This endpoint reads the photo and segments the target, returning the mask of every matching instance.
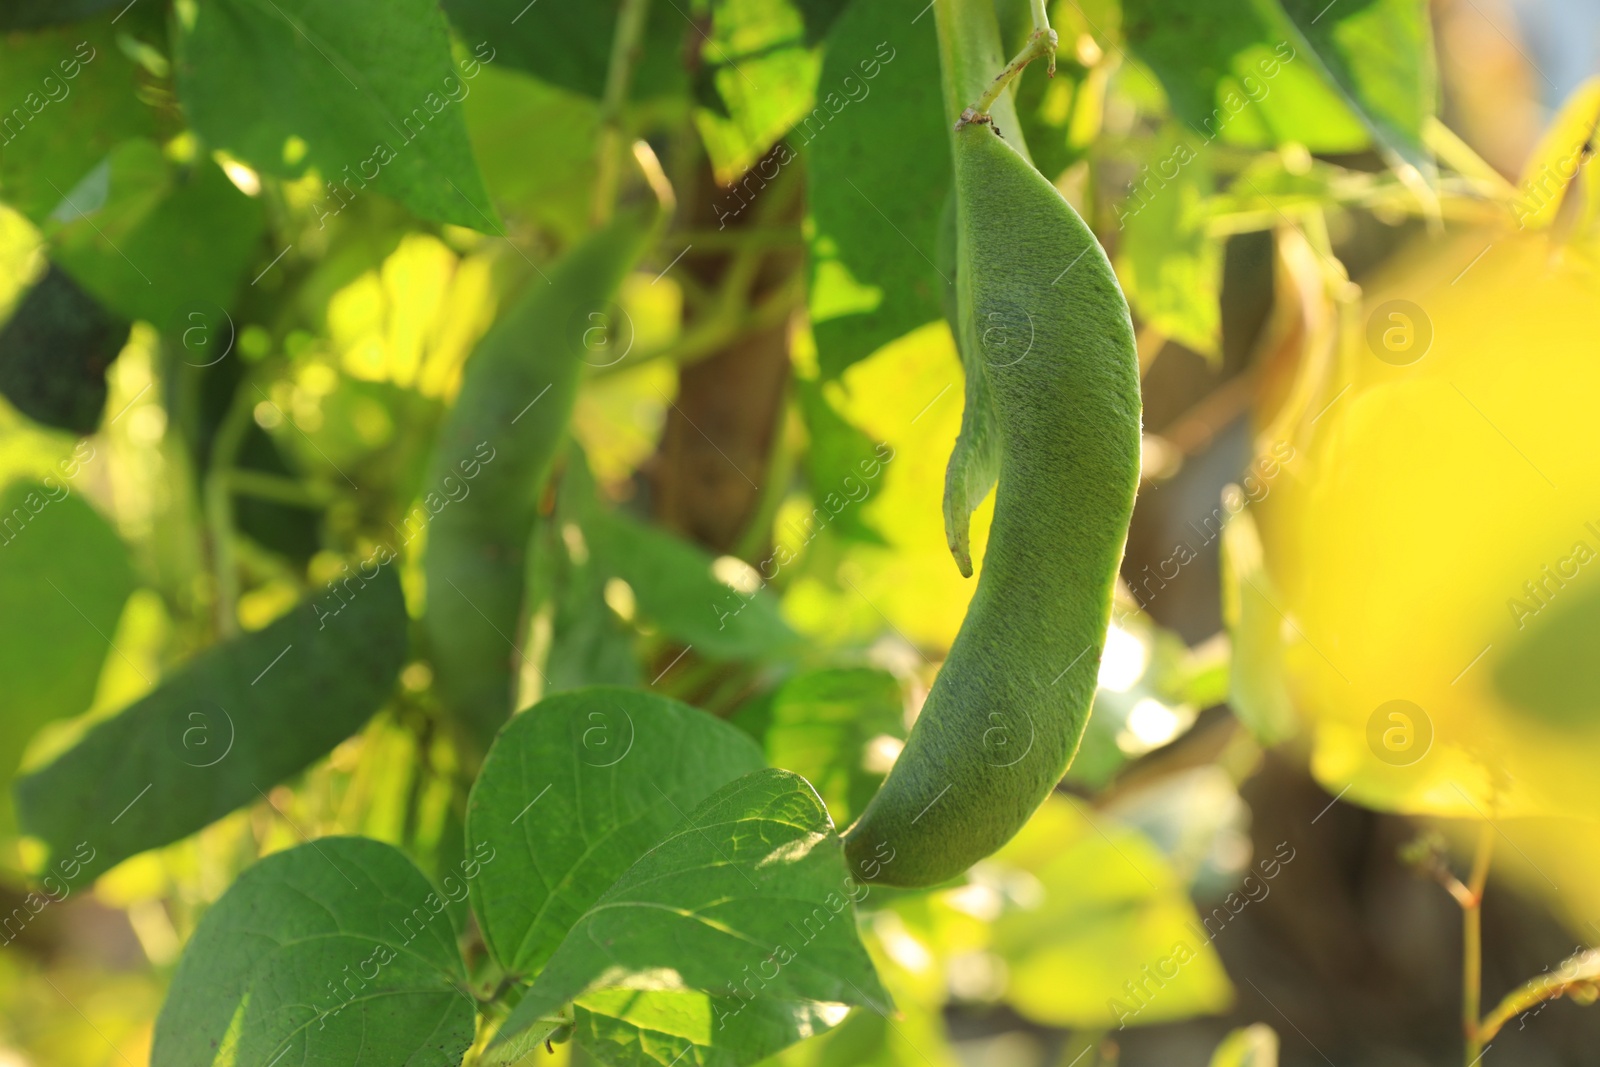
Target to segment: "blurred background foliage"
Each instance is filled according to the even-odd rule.
[[[939,502],[964,395],[938,267],[948,176],[933,25],[921,3],[828,0],[672,0],[652,4],[626,99],[606,90],[618,5],[447,0],[280,15],[238,0],[81,2],[0,12],[0,105],[17,107],[0,159],[0,761],[8,778],[37,767],[216,640],[261,629],[378,545],[395,545],[412,617],[423,607],[427,452],[469,355],[504,303],[586,229],[612,136],[647,139],[679,197],[674,227],[624,288],[605,340],[617,356],[589,374],[535,535],[523,700],[594,681],[647,686],[727,717],[816,786],[840,826],[856,816],[896,755],[974,590],[948,557]],[[1060,41],[1054,80],[1035,65],[1019,83],[1017,107],[1034,160],[1096,229],[1130,298],[1145,376],[1144,480],[1088,736],[1063,786],[1016,841],[950,888],[872,896],[861,929],[901,1016],[857,1012],[778,1058],[793,1065],[1425,1064],[1458,1062],[1461,924],[1449,897],[1399,857],[1423,829],[1468,848],[1486,819],[1500,841],[1485,910],[1485,1004],[1600,935],[1600,842],[1593,833],[1594,594],[1549,599],[1566,620],[1543,645],[1517,646],[1502,603],[1600,520],[1593,443],[1594,171],[1582,167],[1599,113],[1600,18],[1575,2],[1066,0],[1050,6]],[[135,856],[35,918],[26,898],[42,854],[0,798],[0,915],[27,915],[0,947],[0,1066],[144,1064],[166,981],[197,916],[257,857],[327,833],[359,833],[398,845],[430,873],[455,862],[471,770],[440,728],[425,649],[417,650],[384,708],[312,767],[186,840]],[[1487,1062],[1587,1063],[1600,1019],[1562,1001],[1504,1030]],[[1369,316],[1391,299],[1415,303],[1449,363],[1375,363]],[[1371,709],[1401,695],[1425,710],[1437,757],[1402,767],[1373,757]],[[393,30],[398,67],[365,62],[359,18]],[[366,181],[371,123],[382,120],[405,146]],[[1021,41],[1028,5],[999,0],[1004,25]],[[393,124],[432,94],[419,132]],[[584,1058],[568,1044],[529,1060]],[[973,517],[977,559],[991,513]]]

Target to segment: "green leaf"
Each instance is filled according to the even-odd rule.
[[[1127,45],[1155,74],[1166,91],[1174,114],[1203,140],[1255,146],[1273,146],[1292,141],[1318,152],[1350,152],[1367,146],[1367,132],[1291,20],[1274,0],[1215,0],[1200,5],[1181,0],[1125,0],[1123,25]]]
[[[936,266],[940,214],[951,179],[933,16],[911,21],[925,5],[908,0],[852,3],[830,31],[819,79],[819,106],[799,122],[790,140],[806,152],[809,203],[812,216],[810,310],[823,375],[832,378],[885,344],[941,316],[941,295],[949,280]]]
[[[11,0],[0,12],[0,30],[33,30],[42,27],[79,21],[91,17],[112,6],[118,0]]]
[[[862,431],[844,419],[827,399],[822,384],[799,377],[796,383],[800,411],[810,438],[805,463],[812,499],[827,507],[830,498],[860,500],[856,494],[865,490],[867,482],[862,473],[877,462],[879,444]],[[835,528],[840,534],[853,540],[879,545],[888,544],[881,535],[867,523],[859,507],[848,507],[839,512]]]
[[[1517,633],[1498,655],[1493,674],[1495,688],[1511,707],[1544,725],[1571,730],[1591,724],[1600,705],[1600,656],[1595,655],[1600,639],[1600,592],[1591,586],[1548,603],[1549,613],[1545,616],[1543,604],[1531,622],[1523,615]]]
[[[537,543],[529,549],[529,591],[525,602],[548,611],[550,640],[542,672],[544,695],[590,685],[640,686],[643,680],[635,649],[636,635],[609,606],[604,597],[608,575],[595,564],[582,531],[598,508],[593,478],[582,451],[569,442],[566,466],[560,477],[553,514],[539,519],[532,536]]]
[[[787,682],[775,695],[765,739],[768,762],[803,775],[819,791],[837,825],[847,825],[865,806],[880,785],[897,746],[874,761],[871,746],[876,738],[904,740],[906,733],[904,703],[898,681],[886,672],[867,668],[822,670],[800,675]]]
[[[1282,634],[1285,619],[1274,605],[1281,602],[1265,566],[1259,533],[1249,509],[1241,509],[1228,520],[1223,531],[1221,551],[1222,585],[1222,610],[1232,647],[1228,703],[1236,716],[1263,744],[1272,745],[1294,736],[1298,722],[1289,688]]]
[[[120,51],[108,19],[89,24],[29,34],[8,34],[0,38],[0,98],[9,110],[0,115],[0,197],[36,223],[42,223],[72,188],[123,139],[154,133],[153,112],[135,97],[137,66]]]
[[[1327,0],[1279,0],[1332,80],[1368,126],[1377,144],[1391,160],[1407,163],[1425,175],[1433,173],[1432,158],[1423,141],[1423,130],[1436,111],[1439,89],[1428,4],[1423,0],[1371,0],[1361,3],[1328,4]]]
[[[846,1014],[843,1006],[784,1001],[768,997],[717,997],[694,991],[611,989],[593,992],[574,1003],[574,1040],[611,1067],[671,1067],[678,1063],[710,1067],[737,1067],[758,1062],[798,1042],[828,1030]]]
[[[1167,1021],[1224,1010],[1233,994],[1224,970],[1183,886],[1160,853],[1145,837],[1058,795],[1053,796],[1017,837],[996,855],[994,862],[1031,873],[1038,886],[1021,908],[1003,913],[992,926],[994,945],[1011,975],[1006,999],[1027,1019],[1046,1025],[1075,1028],[1102,1028]]]
[[[813,114],[820,62],[816,51],[808,46],[809,35],[803,14],[789,0],[711,0],[712,30],[699,52],[719,107],[700,107],[694,116],[715,173],[722,182],[731,184],[753,166],[796,124]],[[782,167],[794,157],[785,147],[774,160]],[[739,191],[757,194],[748,176],[739,182]],[[757,185],[774,177],[764,164]]]
[[[716,562],[707,552],[665,531],[619,512],[596,509],[584,531],[596,566],[609,575],[622,578],[633,589],[640,614],[670,636],[695,648],[701,655],[713,659],[763,658],[793,647],[796,637],[780,615],[778,603],[754,570],[741,569],[748,582],[737,589],[712,572]]]
[[[92,433],[101,420],[107,394],[106,373],[126,342],[132,325],[109,310],[54,264],[21,298],[12,316],[0,330],[0,391],[20,412],[45,425],[82,434]]]
[[[390,567],[369,578],[355,573],[260,631],[236,637],[205,650],[141,700],[111,718],[92,725],[75,745],[16,782],[18,814],[25,830],[44,839],[53,854],[62,854],[83,840],[95,847],[106,868],[131,855],[182,838],[265,793],[272,785],[301,770],[359,728],[386,699],[407,652],[407,618],[398,578]]]
[[[466,979],[444,898],[401,852],[388,845],[362,838],[330,836],[269,856],[245,871],[202,919],[187,946],[155,1028],[151,1067],[215,1067],[219,1064],[406,1064],[410,1067],[455,1067],[474,1039],[476,1005],[464,989]]]
[[[376,191],[395,198],[421,217],[492,232],[499,226],[473,159],[460,103],[471,91],[472,79],[495,54],[488,42],[472,58],[453,64],[445,22],[433,0],[345,0],[337,5],[307,0],[212,0],[180,10],[176,43],[178,92],[194,128],[213,147],[228,151],[263,172],[294,178],[309,164],[334,186],[319,203],[319,212],[337,213],[346,200]]]
[[[750,773],[713,793],[667,837],[638,860],[574,925],[532,987],[506,1021],[496,1042],[503,1042],[565,1004],[602,988],[693,989],[746,1001],[762,998],[866,1005],[888,1012],[888,1001],[854,925],[854,884],[847,873],[841,844],[819,798],[802,779],[788,771],[771,769]]]
[[[260,202],[239,191],[213,161],[203,158],[191,166],[170,167],[152,142],[132,141],[120,145],[104,165],[104,178],[98,173],[63,200],[52,220],[61,223],[50,229],[55,258],[83,286],[122,315],[150,322],[163,331],[180,335],[196,323],[227,337],[224,317],[257,250],[265,222]],[[93,204],[85,187],[102,180],[107,184],[104,204]]]
[[[51,476],[45,483],[15,482],[0,497],[0,618],[8,623],[0,648],[0,676],[7,680],[0,690],[0,776],[10,779],[30,738],[45,723],[81,713],[90,705],[109,642],[134,583],[127,551],[109,525],[79,496],[71,493],[70,477],[96,456],[91,444],[82,441],[73,456],[63,464],[62,477]],[[13,819],[9,789],[0,800],[0,831],[10,832]]]
[[[1279,1038],[1271,1027],[1261,1023],[1231,1031],[1217,1047],[1209,1063],[1209,1067],[1278,1067]]]
[[[486,40],[497,52],[497,61],[528,72],[549,84],[599,100],[603,93],[621,0],[585,0],[581,3],[531,3],[526,0],[445,0],[443,7],[468,42]],[[650,4],[641,48],[633,74],[630,95],[636,101],[686,93],[688,85],[684,64],[685,40],[700,41],[688,4],[678,1]]]
[[[1119,227],[1125,232],[1116,258],[1117,274],[1133,308],[1146,324],[1213,361],[1220,360],[1220,299],[1223,259],[1221,241],[1206,233],[1207,203],[1212,183],[1205,155],[1189,143],[1191,138],[1177,133],[1159,139],[1150,177],[1138,185],[1119,210]]]
[[[474,848],[490,846],[501,859],[473,882],[472,901],[488,946],[503,967],[514,974],[529,974],[548,960],[570,928],[631,865],[718,787],[764,765],[758,748],[742,732],[704,712],[653,694],[613,687],[595,687],[551,696],[511,720],[492,747],[469,799],[465,834]]]

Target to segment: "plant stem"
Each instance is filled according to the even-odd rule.
[[[1485,1036],[1479,1020],[1482,970],[1481,907],[1492,851],[1494,828],[1486,820],[1481,827],[1472,870],[1467,885],[1467,897],[1462,900],[1464,953],[1463,966],[1462,1017],[1465,1037],[1465,1066],[1473,1067],[1481,1056]]]
[[[212,441],[203,492],[214,584],[213,615],[217,632],[222,638],[231,636],[238,632],[237,604],[239,593],[238,577],[233,551],[233,518],[231,478],[235,461],[251,421],[253,409],[245,383],[241,383]]]
[[[618,16],[599,114],[601,126],[598,149],[596,182],[591,214],[592,220],[596,226],[608,221],[613,211],[625,145],[622,128],[622,112],[627,100],[634,67],[641,49],[642,36],[650,0],[622,0]]]

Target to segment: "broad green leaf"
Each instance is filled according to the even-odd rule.
[[[7,34],[0,38],[0,99],[8,110],[0,114],[0,198],[36,223],[42,223],[71,191],[122,139],[154,133],[154,112],[135,96],[137,67],[119,48],[108,16],[91,23],[26,34]]]
[[[20,412],[45,425],[82,434],[91,433],[100,422],[107,394],[106,372],[125,344],[132,325],[109,310],[54,264],[24,295],[0,331],[0,391]]]
[[[105,521],[76,493],[66,471],[75,475],[96,458],[92,445],[82,441],[61,477],[52,476],[46,483],[16,482],[0,496],[0,617],[7,627],[0,643],[0,676],[6,680],[0,691],[0,775],[9,781],[30,738],[43,724],[83,712],[93,700],[101,664],[112,651],[107,644],[134,584],[126,549]],[[0,832],[10,832],[12,821],[10,789],[0,800]]]
[[[264,172],[294,178],[309,164],[329,183],[318,210],[333,214],[352,198],[379,192],[394,198],[421,217],[491,232],[499,227],[472,156],[461,106],[483,64],[496,58],[491,41],[476,46],[472,57],[453,63],[445,21],[432,0],[347,0],[334,4],[305,0],[212,0],[178,9],[177,88],[190,122],[211,147],[225,150]]]
[[[107,163],[105,203],[90,203],[87,192],[77,190],[56,210],[51,235],[55,258],[78,282],[113,309],[130,318],[147,320],[162,330],[179,336],[198,323],[226,335],[225,315],[257,251],[264,224],[261,204],[239,191],[212,160],[202,159],[189,166],[169,166],[154,143],[136,140],[119,146]]]
[[[1037,898],[999,916],[992,926],[993,945],[1011,976],[1005,999],[1026,1018],[1046,1025],[1075,1028],[1104,1028],[1168,1021],[1224,1010],[1233,993],[1207,933],[1180,882],[1157,849],[1141,835],[1056,794],[992,862],[1030,872],[1038,882]]]
[[[622,578],[633,590],[640,615],[674,638],[695,648],[700,655],[714,659],[741,659],[767,656],[792,647],[796,639],[780,614],[777,602],[756,571],[733,560],[723,564],[700,548],[661,529],[616,511],[596,510],[584,532],[596,566],[609,575]],[[727,568],[734,572],[727,581],[713,570]]]
[[[830,30],[819,81],[818,107],[798,123],[790,141],[806,154],[809,204],[812,216],[810,310],[823,375],[833,378],[886,343],[941,316],[941,294],[949,282],[936,265],[940,212],[951,181],[933,15],[911,21],[924,5],[911,0],[852,4]]]
[[[1222,609],[1232,647],[1228,703],[1238,718],[1263,744],[1277,744],[1296,733],[1297,719],[1287,680],[1283,636],[1284,619],[1275,605],[1281,603],[1264,563],[1259,533],[1249,509],[1241,509],[1229,519],[1223,530],[1221,553],[1222,581]]]
[[[610,1067],[671,1067],[675,1064],[695,1064],[699,1067],[740,1067],[760,1061],[798,1042],[829,1030],[849,1011],[845,1006],[785,1001],[763,996],[715,996],[693,991],[610,989],[593,992],[574,1003],[574,1040]]]
[[[1358,3],[1329,4],[1327,0],[1278,0],[1331,78],[1369,128],[1377,144],[1392,161],[1407,163],[1423,174],[1433,173],[1431,155],[1423,142],[1423,128],[1436,111],[1439,89],[1428,4],[1423,0],[1370,0]]]
[[[409,1067],[455,1067],[473,1040],[476,1014],[444,898],[402,853],[388,845],[362,838],[328,836],[267,857],[245,871],[203,918],[187,946],[154,1031],[151,1067],[217,1067],[222,1064],[299,1065],[405,1064]]]
[[[485,39],[497,51],[497,61],[528,72],[549,84],[597,99],[603,94],[621,0],[585,0],[581,3],[519,0],[445,0],[443,7],[469,44]],[[633,74],[630,96],[634,101],[683,94],[688,88],[684,65],[685,42],[701,40],[691,17],[693,10],[681,0],[650,4],[642,46]]]
[[[1261,1022],[1230,1032],[1216,1048],[1209,1063],[1209,1067],[1278,1067],[1279,1038],[1271,1027]]]
[[[1206,157],[1183,133],[1157,139],[1156,159],[1151,162],[1151,179],[1136,186],[1119,208],[1119,228],[1124,231],[1116,259],[1117,275],[1136,314],[1150,327],[1214,361],[1220,359],[1220,298],[1223,262],[1221,241],[1206,233],[1207,202],[1212,182]]]
[[[526,976],[548,960],[568,931],[621,874],[718,787],[764,765],[758,748],[739,730],[703,712],[657,695],[615,687],[595,687],[553,695],[511,720],[494,743],[471,794],[466,825],[467,840],[474,848],[490,846],[501,859],[472,883],[473,906],[489,948],[507,971]]]
[[[765,741],[768,762],[803,775],[818,790],[837,825],[846,825],[863,809],[881,783],[906,734],[904,703],[897,679],[881,670],[859,668],[815,671],[792,678],[774,696]],[[873,749],[876,741],[888,741],[892,745],[886,752]]]
[[[496,1042],[504,1042],[569,1002],[602,988],[689,989],[729,996],[769,997],[781,1000],[857,1004],[892,1010],[854,925],[853,884],[847,872],[841,843],[819,798],[803,779],[785,770],[756,770],[716,791],[622,876],[577,922],[504,1025]]]
[[[106,869],[130,855],[179,839],[263,795],[274,784],[299,771],[358,729],[385,701],[407,652],[407,617],[398,579],[390,566],[369,578],[357,571],[260,631],[239,636],[205,650],[145,697],[114,716],[94,724],[72,747],[19,779],[15,789],[21,825],[60,855],[85,840],[96,849]]]
[[[1122,24],[1128,48],[1153,71],[1165,89],[1174,113],[1202,141],[1268,147],[1292,141],[1319,152],[1351,152],[1367,146],[1367,130],[1329,79],[1325,69],[1276,0],[1215,0],[1200,4],[1179,0],[1126,0]]]
[[[818,382],[806,379],[795,379],[799,406],[810,439],[805,461],[812,499],[825,505],[847,499],[858,504],[869,491],[861,472],[876,462],[878,443],[842,417],[826,397],[824,387]],[[863,518],[859,507],[852,506],[839,509],[836,528],[840,534],[855,540],[882,545],[884,540]]]

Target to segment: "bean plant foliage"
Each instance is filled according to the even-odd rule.
[[[1218,359],[1224,236],[1277,225],[1272,203],[1436,196],[1441,178],[1425,138],[1436,89],[1423,3],[1362,3],[978,0],[29,0],[0,11],[0,483],[0,672],[0,824],[7,877],[39,879],[36,915],[91,887],[134,908],[161,899],[170,942],[148,1054],[152,1067],[508,1063],[571,1053],[616,1066],[953,1063],[942,1012],[950,1000],[1005,1005],[1035,1026],[1097,1032],[1224,1011],[1233,991],[1190,900],[1223,877],[1193,859],[1227,822],[1198,810],[1103,813],[1092,798],[1123,769],[1229,697],[1262,746],[1295,733],[1270,656],[1251,530],[1230,529],[1234,665],[1155,626],[1117,579],[1140,469],[1138,326]],[[1259,1027],[1228,1038],[1216,1063],[1275,1063],[1276,1038]],[[1182,957],[1149,1004],[1133,993],[1143,963]],[[1376,154],[1369,170],[1294,164],[1306,152]]]

